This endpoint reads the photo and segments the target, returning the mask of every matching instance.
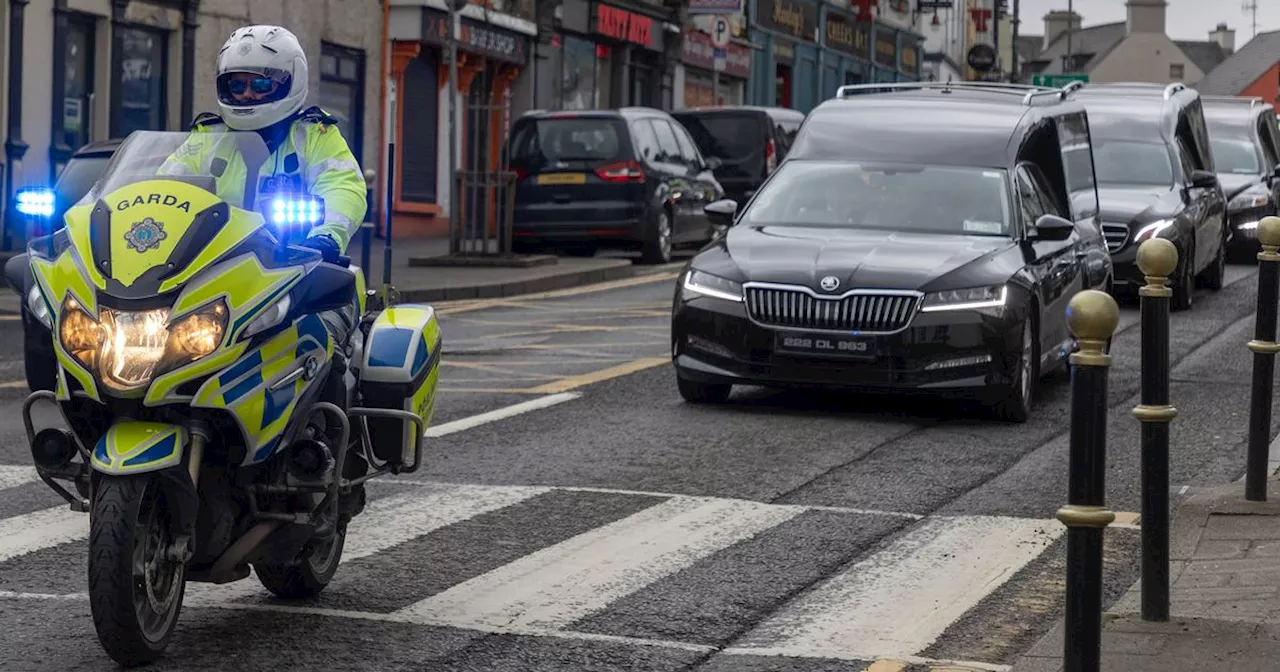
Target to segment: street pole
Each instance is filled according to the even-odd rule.
[[[1262,250],[1257,256],[1259,272],[1254,339],[1247,344],[1253,354],[1253,372],[1245,488],[1247,501],[1267,501],[1267,487],[1270,433],[1274,387],[1275,358],[1280,349],[1276,342],[1277,338],[1278,304],[1280,300],[1280,217],[1264,217],[1259,224],[1256,234]]]
[[[993,45],[996,56],[995,63],[995,70],[997,81],[999,81],[1003,72],[1002,63],[1001,52],[999,40],[1000,8],[1001,0],[992,0],[993,9],[992,13],[993,21],[992,27]]]
[[[1011,24],[1011,34],[1013,47],[1011,57],[1011,72],[1010,81],[1015,82],[1019,81],[1018,42],[1020,18],[1020,0],[1013,0],[1013,12]]]
[[[1072,52],[1073,46],[1072,41],[1073,37],[1074,19],[1073,0],[1068,0],[1067,7],[1068,16],[1067,37],[1067,47],[1065,61],[1063,65],[1063,70],[1064,74],[1070,72],[1073,60],[1073,56]]]
[[[458,43],[460,39],[460,17],[456,0],[450,0],[449,5],[449,19],[450,27],[447,45],[449,67],[448,78],[448,133],[449,137],[448,174],[450,254],[460,253],[460,239],[459,196],[457,187],[458,139],[457,101],[458,95]]]
[[[1119,319],[1118,305],[1109,294],[1094,289],[1078,293],[1070,302],[1067,309],[1068,324],[1079,345],[1079,351],[1069,356],[1071,367],[1068,503],[1057,512],[1057,519],[1066,526],[1066,574],[1063,672],[1098,672],[1101,651],[1101,635],[1104,532],[1115,516],[1105,505],[1106,441],[1109,355],[1103,349],[1113,335]]]
[[[1141,580],[1141,614],[1144,621],[1169,621],[1170,568],[1169,563],[1169,455],[1170,423],[1178,413],[1170,403],[1170,340],[1169,307],[1172,291],[1167,284],[1178,263],[1178,253],[1174,244],[1166,239],[1155,238],[1142,243],[1137,251],[1137,263],[1148,283],[1140,289],[1141,315],[1141,403],[1131,413],[1141,424],[1141,533],[1142,541]]]

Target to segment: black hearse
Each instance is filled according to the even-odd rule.
[[[1083,289],[1108,287],[1113,274],[1100,228],[1087,114],[1060,90],[925,82],[846,86],[808,115],[787,158],[742,209],[730,199],[708,205],[708,215],[731,227],[693,259],[679,278],[673,305],[673,356],[679,391],[689,402],[724,402],[734,384],[955,392],[978,397],[1004,420],[1026,421],[1040,374],[1062,365],[1075,345],[1065,320],[1068,301]]]
[[[1227,198],[1228,224],[1231,247],[1237,251],[1253,253],[1258,252],[1257,225],[1263,217],[1276,215],[1280,210],[1280,147],[1275,120],[1276,111],[1274,106],[1257,97],[1203,96],[1204,108],[1217,175]]]
[[[1178,249],[1180,260],[1172,280],[1174,310],[1190,309],[1196,279],[1215,291],[1223,286],[1226,257],[1226,199],[1218,179],[1200,94],[1182,84],[1134,84],[1073,85],[1066,88],[1069,98],[1084,103],[1090,118],[1104,231],[1116,267],[1116,289],[1129,291],[1146,283],[1136,264],[1137,247],[1145,240],[1155,237],[1170,239]]]

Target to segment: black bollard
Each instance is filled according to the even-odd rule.
[[[1278,300],[1280,300],[1280,217],[1266,217],[1259,223],[1257,234],[1262,250],[1257,256],[1259,263],[1257,305],[1254,339],[1248,343],[1248,348],[1254,353],[1249,436],[1246,470],[1246,499],[1253,501],[1266,501],[1267,477],[1274,382],[1275,355],[1280,349],[1276,342]]]
[[[1141,288],[1141,404],[1133,409],[1133,416],[1141,422],[1141,507],[1142,569],[1141,575],[1142,619],[1150,621],[1167,621],[1169,617],[1169,453],[1170,423],[1178,413],[1169,402],[1170,299],[1173,291],[1166,285],[1178,262],[1178,251],[1173,243],[1164,239],[1152,239],[1142,243],[1137,252],[1137,264],[1146,277],[1147,284]]]
[[[1067,308],[1068,324],[1081,347],[1070,356],[1071,370],[1070,443],[1068,504],[1057,511],[1057,517],[1067,528],[1067,565],[1064,651],[1064,672],[1098,672],[1100,660],[1101,638],[1103,541],[1105,529],[1116,517],[1105,506],[1106,443],[1108,376],[1111,357],[1103,351],[1119,322],[1118,305],[1108,293],[1088,289],[1076,295]]]

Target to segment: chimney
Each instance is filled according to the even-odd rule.
[[[1055,10],[1050,12],[1043,17],[1044,24],[1043,49],[1047,49],[1052,42],[1059,36],[1067,32],[1069,25],[1073,31],[1080,31],[1082,19],[1080,15],[1072,11]]]
[[[1230,54],[1234,52],[1235,44],[1235,30],[1229,29],[1226,23],[1219,23],[1214,31],[1209,32],[1209,40],[1218,43],[1226,53]]]
[[[1127,0],[1127,34],[1144,33],[1166,34],[1166,0]]]

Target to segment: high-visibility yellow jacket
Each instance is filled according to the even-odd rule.
[[[323,199],[325,208],[324,221],[309,232],[308,236],[329,235],[338,245],[340,253],[345,251],[352,237],[363,221],[367,207],[366,185],[362,170],[342,136],[334,119],[317,106],[298,114],[285,138],[260,169],[255,207],[278,194],[307,195]],[[243,203],[247,169],[233,142],[201,142],[198,133],[230,133],[217,115],[204,113],[194,121],[191,138],[166,161],[159,173],[169,175],[216,175],[217,196],[237,206]]]

